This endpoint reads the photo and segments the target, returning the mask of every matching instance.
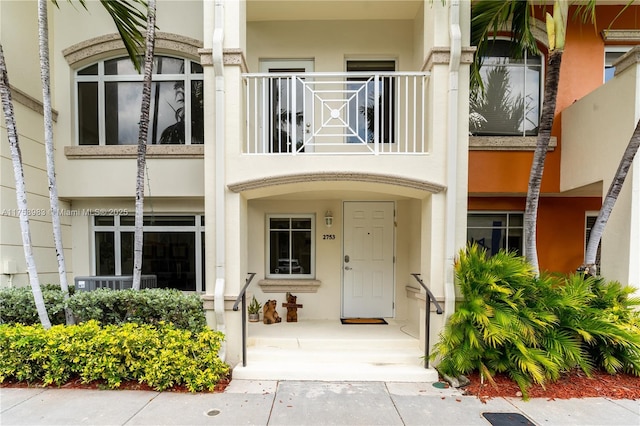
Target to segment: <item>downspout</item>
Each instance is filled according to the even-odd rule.
[[[445,275],[445,320],[455,311],[455,297],[454,272],[456,221],[457,211],[457,164],[458,160],[457,149],[458,136],[459,76],[459,70],[461,58],[460,4],[460,0],[451,0],[450,5],[449,17],[450,25],[450,53],[449,74],[448,109],[447,166],[447,190],[445,222],[445,254],[446,258]]]
[[[223,54],[224,26],[224,0],[216,0],[214,8],[214,27],[212,49],[212,57],[215,80],[215,133],[214,137],[215,151],[215,199],[216,277],[214,293],[214,308],[217,331],[226,334],[225,315],[225,257],[226,245],[225,222],[225,102],[225,88]],[[226,344],[224,340],[219,351],[219,357],[223,362],[226,358]]]

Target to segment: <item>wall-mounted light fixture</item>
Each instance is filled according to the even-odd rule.
[[[333,216],[331,211],[329,210],[327,210],[325,214],[324,221],[325,219],[325,225],[328,229],[329,228],[332,226],[333,222]]]

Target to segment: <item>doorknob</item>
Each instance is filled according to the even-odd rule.
[[[346,270],[352,270],[352,267],[346,266],[343,268]]]

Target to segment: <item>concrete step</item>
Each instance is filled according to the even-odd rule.
[[[273,347],[247,347],[247,358],[253,361],[265,361],[278,360],[284,362],[294,363],[299,362],[308,362],[332,364],[341,363],[401,364],[417,364],[421,363],[423,354],[416,348],[409,349],[395,348],[368,349],[358,348],[349,349],[324,347],[306,348]]]
[[[397,382],[438,382],[438,372],[433,368],[426,369],[421,365],[369,363],[361,362],[321,363],[309,361],[302,361],[294,362],[275,360],[251,360],[248,355],[247,366],[243,367],[241,363],[233,369],[232,379],[259,380],[305,380],[328,381],[374,381]]]

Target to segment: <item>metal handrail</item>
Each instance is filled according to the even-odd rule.
[[[425,326],[425,354],[424,358],[425,362],[425,368],[429,368],[429,351],[430,329],[430,304],[433,303],[436,308],[436,313],[440,315],[443,314],[443,310],[441,306],[437,301],[433,294],[420,277],[421,274],[415,273],[410,273],[418,282],[421,286],[426,292],[426,299]]]
[[[235,302],[233,306],[233,311],[238,311],[238,305],[241,301],[242,307],[242,355],[243,367],[246,367],[246,314],[247,310],[246,303],[246,291],[256,273],[250,272],[248,277]]]

